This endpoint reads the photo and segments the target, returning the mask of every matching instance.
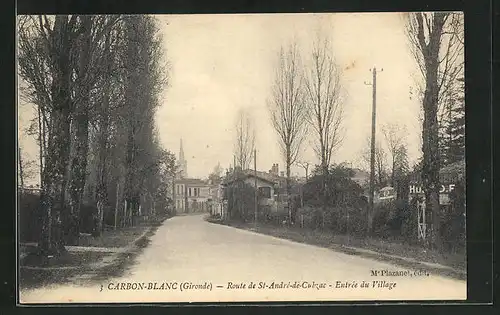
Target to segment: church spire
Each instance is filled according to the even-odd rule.
[[[187,176],[187,162],[185,158],[183,147],[183,144],[182,139],[181,137],[180,142],[179,159],[178,164],[179,162],[180,174],[182,178],[188,177]]]
[[[180,140],[180,146],[179,157],[179,161],[181,161],[181,163],[184,159],[183,143],[182,138]]]

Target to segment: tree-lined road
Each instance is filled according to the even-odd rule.
[[[372,270],[401,271],[405,269],[389,264],[336,252],[332,250],[293,242],[234,228],[205,222],[202,215],[172,217],[163,223],[135,263],[124,276],[88,286],[76,283],[72,286],[62,285],[22,292],[20,297],[21,303],[107,302],[209,302],[228,301],[287,301],[367,300],[466,299],[466,282],[435,276],[372,276]],[[366,289],[360,287],[363,280],[369,285]],[[258,289],[261,281],[268,288]],[[250,282],[255,283],[255,288],[248,288]],[[281,282],[290,288],[280,288]],[[170,285],[170,290],[164,289]]]

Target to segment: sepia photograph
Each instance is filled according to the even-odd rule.
[[[467,300],[464,25],[463,12],[414,12],[136,15],[17,15],[17,219],[18,299],[19,305],[89,303],[193,303],[411,301],[460,301]]]

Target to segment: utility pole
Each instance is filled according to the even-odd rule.
[[[114,224],[114,230],[118,229],[117,228],[117,224],[119,203],[119,191],[120,187],[119,186],[119,182],[117,182],[116,191],[116,203],[115,207]]]
[[[256,149],[254,149],[254,176],[255,190],[254,194],[255,200],[255,213],[254,211],[255,219],[254,217],[255,226],[257,225],[258,215],[258,195],[257,178],[256,159]]]
[[[184,213],[189,213],[188,198],[188,190],[187,183],[185,183],[184,186]]]
[[[175,210],[171,212],[174,213],[178,212],[177,211],[176,196],[176,186],[175,182],[176,176],[177,174],[175,169],[172,175],[172,210]]]
[[[371,233],[372,229],[373,216],[374,210],[374,192],[375,170],[375,150],[376,128],[376,86],[377,70],[375,67],[371,70],[373,75],[372,84],[364,83],[368,85],[372,85],[372,114],[371,147],[370,170],[369,206],[368,219],[368,233]],[[383,71],[383,69],[380,70]]]

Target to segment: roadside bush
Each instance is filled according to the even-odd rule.
[[[340,207],[328,208],[326,212],[323,212],[321,207],[316,207],[306,206],[298,210],[297,223],[300,227],[303,224],[303,228],[316,229],[324,229],[340,234],[364,235],[366,228],[367,221],[366,214],[366,208],[359,208],[348,205]]]
[[[41,228],[39,217],[38,208],[40,197],[39,195],[27,192],[18,192],[18,199],[19,237],[21,242],[37,242],[39,237],[39,233]]]
[[[376,236],[384,238],[388,238],[390,235],[390,223],[395,213],[395,207],[394,202],[390,201],[391,202],[385,202],[374,205],[373,227],[373,231]]]
[[[361,187],[355,182],[351,180],[352,172],[350,169],[342,167],[331,167],[329,173],[326,177],[317,171],[315,175],[303,186],[303,192],[304,204],[314,207],[319,207],[324,206],[324,201],[326,201],[326,207],[336,207],[342,205],[347,205],[356,206],[363,191]],[[326,187],[326,196],[324,196],[323,189],[323,181]]]
[[[466,224],[465,215],[466,211],[465,206],[465,186],[463,181],[456,184],[456,185],[454,190],[450,193],[450,205],[443,216],[441,230],[446,249],[452,252],[460,251],[465,249],[466,238],[465,231],[465,222]]]
[[[418,214],[417,201],[421,199],[418,198],[414,198],[400,211],[401,223],[402,221],[401,228],[401,240],[408,244],[414,245],[418,244],[422,245],[418,238]]]
[[[228,203],[228,210],[230,219],[239,221],[246,222],[253,220],[254,216],[255,202],[255,189],[250,185],[241,180],[237,180],[230,186],[226,190],[227,197]]]
[[[319,222],[318,217],[322,216],[321,215],[321,210],[317,207],[313,207],[309,205],[307,205],[297,210],[297,217],[298,225],[310,229],[315,229],[319,227]]]
[[[367,220],[367,207],[361,207],[345,206],[336,210],[336,219],[337,221],[334,227],[334,231],[341,234],[347,234],[361,236],[366,234]]]
[[[267,222],[272,225],[277,226],[281,226],[285,223],[288,224],[288,213],[286,212],[281,211],[279,212],[270,212],[266,214],[266,222]]]
[[[417,212],[415,203],[413,210],[409,207],[406,201],[401,199],[398,199],[387,202],[381,203],[375,206],[374,220],[373,223],[374,233],[379,237],[387,239],[395,239],[406,240],[407,236],[415,238],[417,234],[411,235],[405,235],[406,231],[405,232],[406,225],[412,224],[416,226],[417,222],[416,215],[414,218],[409,211]],[[412,234],[414,230],[410,230]]]

